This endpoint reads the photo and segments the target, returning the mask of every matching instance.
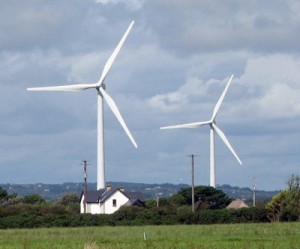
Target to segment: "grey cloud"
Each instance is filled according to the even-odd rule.
[[[299,31],[300,21],[296,9],[297,1],[288,1],[284,2],[280,1],[265,2],[257,1],[246,2],[228,1],[190,1],[182,3],[178,1],[148,1],[143,10],[146,14],[146,18],[151,21],[149,24],[159,37],[161,46],[183,56],[210,51],[210,52],[230,50],[246,50],[262,53],[270,53],[275,51],[288,52],[295,52],[299,51]]]
[[[120,12],[114,10],[109,6],[101,5],[92,0],[86,1],[69,1],[63,0],[58,2],[54,1],[41,1],[31,0],[29,1],[13,1],[2,3],[0,13],[1,17],[0,30],[1,37],[0,42],[1,49],[22,51],[34,48],[37,49],[55,49],[64,51],[64,53],[69,53],[72,51],[90,51],[98,48],[100,41],[102,46],[109,46],[111,41],[117,41],[120,34],[114,31],[117,29],[125,30],[126,25],[132,20],[126,16],[123,20],[117,19],[111,14]]]

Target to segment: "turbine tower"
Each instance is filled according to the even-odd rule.
[[[132,21],[123,36],[115,49],[111,55],[108,59],[103,69],[101,77],[97,83],[68,85],[58,86],[41,87],[27,88],[28,91],[79,91],[91,89],[95,89],[97,92],[97,99],[98,103],[97,114],[97,189],[105,188],[105,171],[104,148],[104,138],[103,105],[103,98],[114,114],[134,146],[137,149],[137,145],[124,120],[116,104],[112,98],[108,94],[105,89],[104,81],[110,69],[130,31],[135,21]]]
[[[224,90],[216,104],[214,108],[212,116],[210,120],[202,122],[198,122],[169,126],[159,128],[161,129],[165,129],[186,128],[197,128],[201,126],[208,125],[210,126],[210,186],[215,187],[216,183],[215,170],[215,143],[214,139],[215,135],[215,131],[218,134],[221,139],[232,153],[240,165],[242,165],[242,163],[238,156],[232,147],[225,135],[221,130],[216,124],[216,117],[219,111],[221,105],[230,85],[233,78],[232,74]]]

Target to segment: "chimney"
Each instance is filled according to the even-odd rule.
[[[108,191],[112,189],[112,185],[111,184],[107,184],[106,189],[106,191]]]
[[[120,191],[125,192],[125,190],[124,186],[121,186],[119,189]]]

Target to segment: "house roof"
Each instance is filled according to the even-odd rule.
[[[134,199],[130,200],[126,203],[123,205],[128,206],[139,206],[143,207],[145,206],[145,202],[143,201],[138,200],[140,199]]]
[[[243,208],[247,208],[249,207],[244,201],[240,199],[237,199],[233,201],[226,207],[229,209],[236,209]]]
[[[87,193],[87,197],[86,202],[89,203],[102,203],[106,200],[116,192],[119,191],[125,195],[128,198],[129,202],[133,204],[134,203],[138,201],[140,202],[144,202],[144,196],[139,192],[126,192],[121,190],[117,188],[112,188],[108,190],[106,189],[92,190],[88,190]],[[81,197],[82,198],[83,196],[83,192]]]
[[[124,192],[124,194],[128,197],[131,202],[134,201],[138,200],[142,202],[146,201],[145,200],[145,199],[142,193],[140,192]]]
[[[101,198],[101,197],[105,191],[105,189],[101,189],[97,191],[93,190],[91,190],[87,191],[86,202],[89,203],[97,203]],[[83,197],[83,194],[82,195]]]

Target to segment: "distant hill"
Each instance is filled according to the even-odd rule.
[[[245,201],[249,203],[252,202],[253,198],[253,190],[249,188],[245,187],[239,188],[241,187],[233,187],[229,185],[222,185],[217,187],[217,188],[222,189],[223,192],[227,194],[230,198],[237,199],[242,199],[247,200]],[[270,191],[256,190],[256,194],[255,192],[257,202],[263,203],[272,199],[272,197],[279,193],[281,191]]]
[[[41,195],[45,200],[50,201],[56,200],[68,193],[75,193],[80,195],[83,190],[83,183],[76,183],[68,182],[70,183],[54,184],[45,184],[41,183],[31,184],[0,184],[0,187],[6,190],[10,194],[15,193],[20,196],[26,196],[30,195],[35,194]],[[151,198],[156,198],[157,194],[161,197],[167,197],[172,195],[178,192],[182,188],[190,187],[186,184],[172,184],[168,183],[160,184],[131,183],[125,182],[109,182],[115,187],[124,187],[128,191],[137,191],[142,192],[146,199]],[[216,188],[221,189],[231,198],[236,199],[245,199],[246,201],[251,202],[253,194],[252,190],[248,188],[233,187],[229,185],[221,185]],[[257,201],[262,200],[269,200],[280,191],[268,191],[256,190],[256,197]],[[96,190],[96,183],[88,184],[88,189]]]

